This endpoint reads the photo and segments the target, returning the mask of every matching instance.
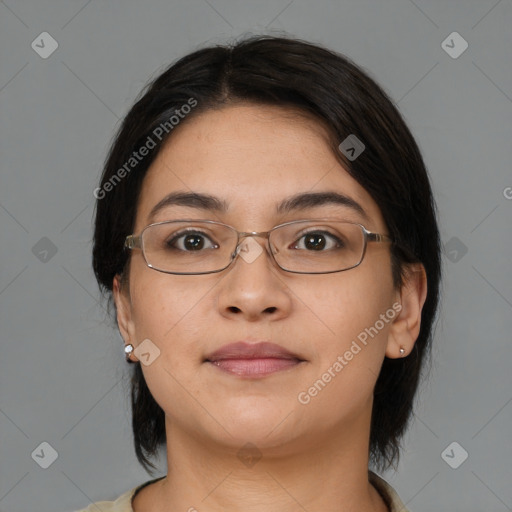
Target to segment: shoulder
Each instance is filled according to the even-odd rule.
[[[388,507],[391,512],[409,512],[405,506],[397,493],[393,487],[389,484],[382,478],[376,474],[369,470],[369,479],[370,483],[374,486],[381,495]]]
[[[131,499],[137,488],[131,490],[126,492],[120,496],[114,501],[103,501],[92,503],[86,508],[76,512],[97,512],[99,509],[103,512],[133,512],[131,504]]]
[[[103,501],[92,503],[86,508],[75,512],[98,512],[99,509],[102,512],[133,512],[132,501],[135,495],[142,489],[150,484],[162,479],[163,477],[158,477],[158,478],[148,481],[122,494],[114,501]]]

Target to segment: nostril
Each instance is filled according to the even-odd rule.
[[[265,309],[264,312],[269,313],[273,313],[278,309],[275,307],[269,307]]]
[[[233,306],[229,306],[231,307],[228,307],[228,310],[233,313],[238,313],[242,311],[237,307]]]

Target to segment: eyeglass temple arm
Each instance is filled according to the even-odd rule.
[[[367,233],[367,240],[370,242],[393,242],[393,240],[390,236],[376,233],[368,232]]]
[[[139,236],[132,235],[128,235],[125,240],[124,247],[129,249],[140,248],[141,248],[141,237]]]

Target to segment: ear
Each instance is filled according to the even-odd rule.
[[[113,296],[116,308],[117,321],[120,333],[126,344],[131,344],[136,347],[135,327],[132,318],[132,313],[131,302],[128,290],[124,288],[119,274],[116,274],[113,281]],[[133,361],[135,357],[133,353],[128,357]]]
[[[411,353],[420,331],[422,309],[426,299],[427,293],[427,281],[425,269],[422,264],[410,264],[406,270],[405,274],[404,281],[397,295],[397,301],[400,305],[400,309],[396,308],[399,312],[393,321],[389,330],[388,341],[385,355],[389,358],[397,358],[404,357]],[[404,350],[403,354],[399,353],[401,348]]]

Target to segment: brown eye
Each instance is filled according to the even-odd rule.
[[[304,244],[307,249],[316,250],[320,250],[325,248],[326,244],[326,240],[324,236],[320,234],[309,234],[304,237]]]
[[[203,249],[214,249],[219,247],[215,244],[205,235],[198,232],[189,232],[187,233],[183,233],[175,236],[166,242],[166,246],[171,249],[175,249],[188,252],[199,251]]]
[[[344,243],[339,238],[332,234],[324,231],[315,231],[303,235],[294,243],[292,248],[297,249],[304,249],[304,250],[321,252],[325,250],[344,248]]]

